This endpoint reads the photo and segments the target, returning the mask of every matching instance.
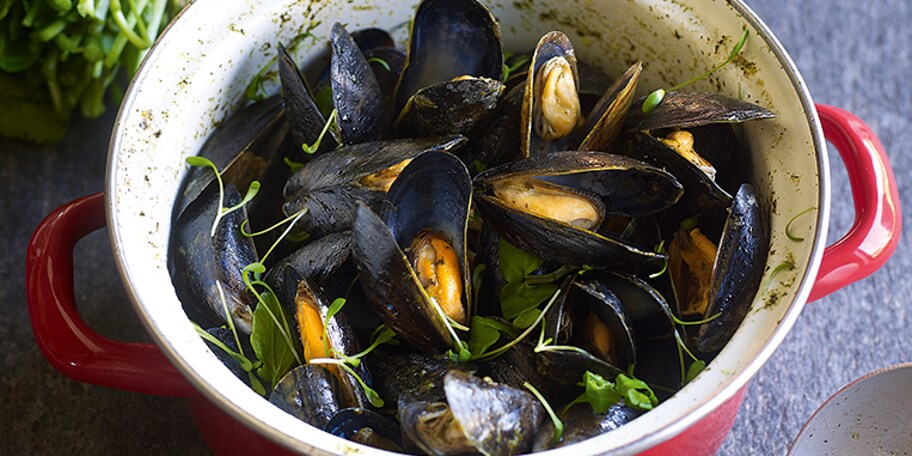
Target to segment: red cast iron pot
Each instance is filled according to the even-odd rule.
[[[334,21],[346,22],[351,30],[369,25],[393,30],[409,17],[414,1],[360,2],[355,6],[343,1],[259,1],[223,4],[215,0],[198,0],[187,8],[148,55],[121,108],[110,147],[107,192],[82,198],[53,211],[36,229],[29,246],[27,262],[28,305],[36,340],[50,363],[62,373],[78,381],[148,394],[186,397],[201,433],[215,454],[289,451],[310,454],[389,454],[328,435],[280,411],[241,383],[212,355],[193,330],[176,297],[165,264],[171,209],[187,155],[194,155],[208,135],[239,103],[246,83],[265,64],[275,41],[287,42],[304,28],[323,38]],[[577,1],[493,4],[508,49],[524,49],[552,28],[564,30],[574,41],[579,57],[617,75],[628,60],[647,61],[640,90],[669,86],[721,61],[730,46],[715,46],[720,42],[733,43],[744,27],[753,36],[740,56],[750,65],[730,65],[693,90],[721,87],[722,92],[756,101],[779,114],[777,119],[744,125],[740,131],[750,147],[754,186],[771,211],[771,251],[763,281],[773,286],[759,291],[747,318],[729,343],[701,375],[650,413],[617,430],[548,454],[714,454],[733,423],[748,382],[781,342],[805,304],[873,273],[897,248],[901,227],[898,193],[886,154],[871,130],[856,116],[832,106],[814,105],[794,65],[764,24],[740,0],[721,5],[711,0],[671,1]],[[135,309],[158,345],[116,342],[100,336],[82,321],[75,306],[72,280],[73,250],[77,240],[107,223],[120,273]],[[826,247],[826,230],[829,212],[829,179],[824,137],[838,149],[848,170],[856,211],[856,222],[843,238]],[[816,208],[806,219],[806,243],[790,242],[784,234],[787,222],[809,208]],[[298,57],[304,62],[325,50],[315,43]],[[771,273],[783,260],[795,263],[795,270]],[[672,32],[682,38],[668,41]]]

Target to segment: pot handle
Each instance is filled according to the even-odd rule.
[[[808,301],[818,299],[868,276],[884,265],[895,250],[900,239],[902,221],[899,197],[895,178],[883,146],[869,126],[852,113],[829,105],[816,104],[825,138],[835,146],[844,161],[848,174],[855,207],[856,217],[852,226],[845,236],[825,249],[817,278]]]
[[[29,242],[26,265],[27,299],[33,334],[46,359],[55,369],[74,380],[143,394],[184,397],[197,395],[196,391],[166,358],[154,344],[120,342],[111,340],[96,333],[83,321],[77,310],[73,282],[73,256],[76,243],[90,233],[105,226],[104,193],[96,193],[68,203],[53,211],[38,225]]]

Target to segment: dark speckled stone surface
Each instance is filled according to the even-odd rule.
[[[207,453],[181,400],[143,396],[79,384],[58,374],[44,361],[31,335],[25,304],[24,264],[26,243],[34,227],[48,211],[77,197],[102,190],[107,141],[114,113],[99,120],[78,120],[66,141],[54,147],[40,148],[0,139],[0,237],[4,242],[0,273],[7,281],[0,289],[0,390],[0,454],[196,454]],[[894,258],[882,270],[863,281],[807,306],[784,342],[751,383],[742,409],[720,455],[783,454],[807,418],[825,399],[845,383],[878,368],[912,359],[912,317],[907,300],[912,294],[912,282],[905,279],[912,264],[909,235],[904,235]],[[907,132],[912,121],[912,58],[909,45],[912,41],[912,3],[907,0],[755,0],[749,2],[786,47],[802,73],[816,101],[847,108],[866,120],[879,136],[890,155],[903,201],[912,201],[912,137]],[[83,240],[77,250],[76,292],[81,311],[89,323],[103,334],[119,340],[147,340],[118,282],[106,236],[101,231]],[[847,177],[836,152],[832,149],[832,201],[831,240],[847,230],[854,216]]]

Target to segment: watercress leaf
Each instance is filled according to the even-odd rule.
[[[533,308],[523,312],[513,320],[513,325],[518,328],[524,329],[527,328],[535,322],[538,318],[541,313],[541,310],[537,308]]]
[[[331,303],[327,312],[326,319],[328,321],[332,319],[343,307],[346,303],[346,298],[337,298]]]
[[[656,108],[663,100],[666,94],[665,89],[657,89],[648,95],[644,101],[641,107],[642,113],[646,114],[650,112]]]
[[[618,391],[615,384],[607,380],[603,377],[587,370],[584,374],[585,395],[594,412],[599,413],[606,413],[612,405],[616,404],[622,397]]]
[[[271,315],[277,316],[279,322],[287,322],[283,309],[273,293],[266,292],[261,295],[262,299],[253,313],[253,318],[250,341],[254,351],[263,364],[257,371],[260,376],[274,385],[290,370],[295,361],[295,356],[280,329]],[[284,328],[286,334],[290,334],[289,328]]]
[[[558,288],[556,284],[550,283],[531,285],[521,282],[509,282],[502,288],[500,296],[501,306],[503,317],[512,320],[524,312],[537,307],[543,302],[550,298]]]
[[[526,276],[530,274],[540,267],[544,262],[544,260],[521,250],[501,239],[499,245],[499,253],[501,273],[507,282],[516,282],[520,281]]]
[[[195,155],[196,156],[189,156],[185,159],[186,163],[192,166],[205,167],[209,167],[215,169],[217,169],[214,163],[210,160],[204,157]]]
[[[689,366],[685,380],[685,384],[689,383],[701,373],[705,369],[706,365],[705,361],[699,360],[694,362]]]
[[[500,331],[493,326],[485,323],[489,318],[478,316],[473,316],[471,320],[471,327],[468,345],[468,350],[476,357],[482,356],[487,350],[490,347],[498,341],[500,337]]]
[[[658,399],[653,391],[644,381],[634,378],[629,377],[623,374],[619,374],[616,379],[617,388],[623,397],[628,406],[642,410],[650,410],[658,404]]]
[[[304,167],[305,164],[301,162],[294,161],[287,157],[283,157],[285,158],[283,159],[286,164],[290,168],[290,172],[293,174],[295,173],[299,170]]]

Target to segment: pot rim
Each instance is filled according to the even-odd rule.
[[[735,395],[759,370],[778,347],[796,321],[811,292],[824,252],[830,211],[830,181],[828,160],[823,132],[811,95],[795,64],[771,30],[743,0],[728,0],[723,4],[730,7],[755,30],[757,35],[775,56],[797,95],[810,131],[816,156],[818,182],[817,217],[809,262],[797,288],[797,292],[781,320],[756,355],[743,370],[728,377],[723,385],[684,415],[673,422],[630,443],[612,450],[612,454],[638,453],[669,440],[705,417]],[[108,231],[117,269],[131,303],[154,342],[171,362],[205,398],[252,430],[287,448],[299,451],[303,449],[331,452],[340,447],[370,454],[397,454],[353,443],[334,436],[324,434],[325,440],[305,442],[267,424],[263,419],[252,412],[241,408],[202,377],[179,351],[175,342],[167,338],[159,323],[151,318],[142,302],[133,281],[141,279],[130,275],[122,246],[117,215],[115,193],[116,157],[123,145],[123,131],[127,126],[126,118],[132,110],[136,92],[142,84],[147,64],[159,58],[165,43],[171,40],[169,30],[188,12],[204,7],[206,0],[194,0],[174,18],[147,53],[129,86],[119,110],[109,145],[109,152],[106,170],[105,206]],[[604,452],[600,438],[596,437],[570,446],[570,451],[583,454],[600,454]],[[568,454],[567,448],[548,451],[542,454]],[[332,443],[333,439],[345,442],[341,445]]]

